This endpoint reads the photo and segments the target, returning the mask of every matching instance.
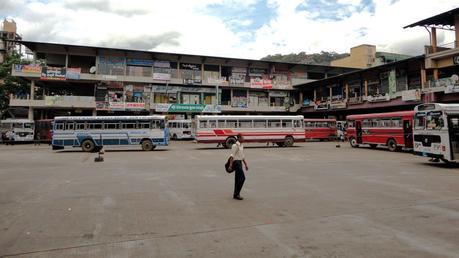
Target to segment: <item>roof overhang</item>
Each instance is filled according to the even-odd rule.
[[[459,15],[459,8],[455,8],[457,9],[450,10],[446,12],[436,15],[403,27],[404,29],[408,28],[412,28],[418,26],[429,27],[433,27],[450,30],[455,26],[455,17]]]

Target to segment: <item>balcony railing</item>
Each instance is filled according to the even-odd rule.
[[[96,108],[95,97],[89,96],[47,96],[39,97],[31,99],[29,95],[10,95],[10,106],[17,106],[51,108],[60,108],[58,107],[67,108]]]

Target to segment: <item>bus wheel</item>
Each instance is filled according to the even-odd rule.
[[[369,144],[370,146],[370,148],[375,149],[377,146],[377,144]]]
[[[92,152],[94,151],[96,146],[95,145],[93,141],[88,139],[83,141],[81,146],[83,151],[88,152]]]
[[[293,137],[289,136],[287,136],[284,141],[284,146],[287,147],[292,147],[294,143],[294,141]]]
[[[147,140],[149,139],[142,141],[142,149],[145,151],[152,151],[154,149],[154,145],[152,144],[151,140]]]
[[[387,142],[387,144],[389,151],[393,152],[397,150],[398,149],[397,146],[396,141],[393,139],[389,139]]]
[[[349,140],[351,147],[356,148],[360,146],[358,144],[356,138],[352,137],[349,139]]]
[[[236,139],[234,137],[230,137],[228,138],[227,138],[224,145],[223,146],[228,149],[231,149],[233,144],[237,143],[236,142]]]

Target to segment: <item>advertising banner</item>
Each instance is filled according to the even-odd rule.
[[[250,80],[250,86],[251,88],[268,89],[273,89],[272,80],[263,79],[257,78],[255,78]]]
[[[66,71],[66,77],[67,79],[78,80],[80,79],[81,72],[81,68],[67,68]]]
[[[413,89],[415,90],[410,90],[402,91],[402,101],[420,101],[421,99],[421,91],[418,89]]]
[[[209,113],[220,113],[221,111],[221,106],[219,105],[215,105],[193,104],[169,104],[163,103],[165,104],[155,104],[155,111],[160,112],[168,112],[172,113],[177,112],[185,112],[204,113],[202,112]]]
[[[157,71],[156,67],[153,74],[153,79],[155,80],[166,81],[170,81],[171,79],[171,74],[169,73],[163,72],[165,71],[159,72],[155,72]]]
[[[66,70],[65,68],[57,67],[42,67],[40,80],[41,79],[44,80],[62,80],[60,81],[66,80]]]
[[[123,110],[125,109],[125,105],[124,102],[109,102],[109,108],[112,110]]]
[[[126,63],[127,65],[136,66],[152,66],[154,65],[154,61],[153,60],[143,59],[138,59],[128,58],[126,59]]]
[[[141,109],[145,109],[145,103],[140,103],[130,102],[126,102],[125,105],[125,109],[136,110]]]
[[[15,72],[29,73],[36,74],[40,74],[42,69],[41,70],[41,66],[37,65],[24,65],[18,64],[14,65]]]
[[[170,62],[166,61],[156,61],[153,63],[154,69],[153,74],[153,78],[154,80],[169,81],[171,80],[171,75]]]

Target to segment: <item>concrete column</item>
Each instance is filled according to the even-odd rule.
[[[437,52],[437,39],[436,28],[433,27],[431,30],[431,35],[432,49],[433,53]]]
[[[366,80],[364,80],[364,92],[365,90],[364,94],[365,92],[365,97],[368,97],[368,81]]]
[[[349,99],[349,87],[348,83],[345,83],[345,89],[346,99]]]
[[[34,120],[34,111],[33,107],[30,107],[29,105],[28,114],[28,119],[30,120]]]
[[[433,70],[433,76],[434,80],[438,80],[439,78],[438,73],[438,69],[436,68],[434,69]]]
[[[30,99],[32,100],[34,99],[35,87],[35,80],[31,80],[30,93]]]
[[[427,78],[426,74],[426,70],[422,68],[421,71],[421,89],[424,89],[426,86]]]
[[[97,116],[97,109],[93,109],[92,111],[92,115],[95,116]]]
[[[316,101],[317,99],[317,93],[315,88],[314,91],[314,100],[312,101]]]
[[[298,104],[302,105],[304,101],[303,91],[302,93],[300,90],[299,95],[299,103]]]
[[[459,48],[459,15],[456,15],[455,18],[455,47],[458,48]]]
[[[329,87],[329,97],[331,102],[332,98],[332,93],[333,95],[332,91],[332,87]]]

